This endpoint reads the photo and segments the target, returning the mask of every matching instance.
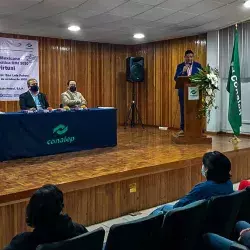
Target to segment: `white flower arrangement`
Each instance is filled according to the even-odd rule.
[[[190,82],[194,85],[198,87],[202,95],[201,104],[201,106],[198,112],[197,117],[200,119],[204,117],[207,117],[207,121],[209,124],[210,118],[210,114],[211,110],[213,107],[218,108],[215,104],[215,100],[216,92],[220,89],[218,88],[219,76],[219,72],[218,70],[213,68],[208,64],[204,69],[200,69],[198,73],[190,77]]]

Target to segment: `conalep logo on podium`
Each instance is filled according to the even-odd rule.
[[[199,100],[199,91],[198,87],[188,87],[188,100]]]
[[[62,125],[64,124],[60,124],[53,129],[53,134],[55,138],[47,141],[47,145],[62,144],[66,143],[70,143],[70,144],[75,141],[76,138],[74,136],[72,137],[68,137],[65,135],[68,131],[68,126]],[[59,137],[59,138],[56,137],[60,136]]]
[[[191,90],[191,94],[193,95],[197,95],[197,90]]]

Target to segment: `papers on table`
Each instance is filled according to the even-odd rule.
[[[114,109],[114,107],[99,107],[97,108],[104,109]]]
[[[168,130],[168,127],[159,127],[159,130]]]

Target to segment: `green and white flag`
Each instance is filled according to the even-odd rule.
[[[242,125],[242,115],[241,94],[241,90],[240,69],[239,55],[238,44],[238,32],[237,27],[236,25],[235,32],[234,45],[233,50],[230,68],[229,73],[227,86],[227,90],[229,93],[229,102],[228,119],[233,131],[235,136],[238,136],[240,133],[240,128]]]

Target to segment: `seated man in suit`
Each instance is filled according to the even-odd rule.
[[[36,79],[29,79],[27,82],[28,88],[29,90],[19,96],[19,101],[20,109],[23,110],[36,110],[45,109],[49,108],[49,104],[47,100],[46,95],[40,92],[39,91],[38,83]]]
[[[67,82],[68,88],[69,89],[65,92],[61,94],[61,102],[63,106],[63,107],[68,106],[69,108],[73,108],[82,107],[86,108],[87,102],[80,92],[75,91],[77,90],[76,85],[76,81],[72,80],[71,80]]]
[[[201,64],[193,60],[194,58],[194,54],[192,50],[187,50],[185,53],[184,60],[185,58],[184,62],[178,65],[176,71],[174,79],[176,81],[179,76],[188,76],[195,75],[197,72],[198,74],[199,69],[202,69]],[[180,106],[180,114],[181,118],[180,131],[178,134],[179,136],[183,136],[184,132],[184,90],[182,89],[178,89],[178,93]]]

